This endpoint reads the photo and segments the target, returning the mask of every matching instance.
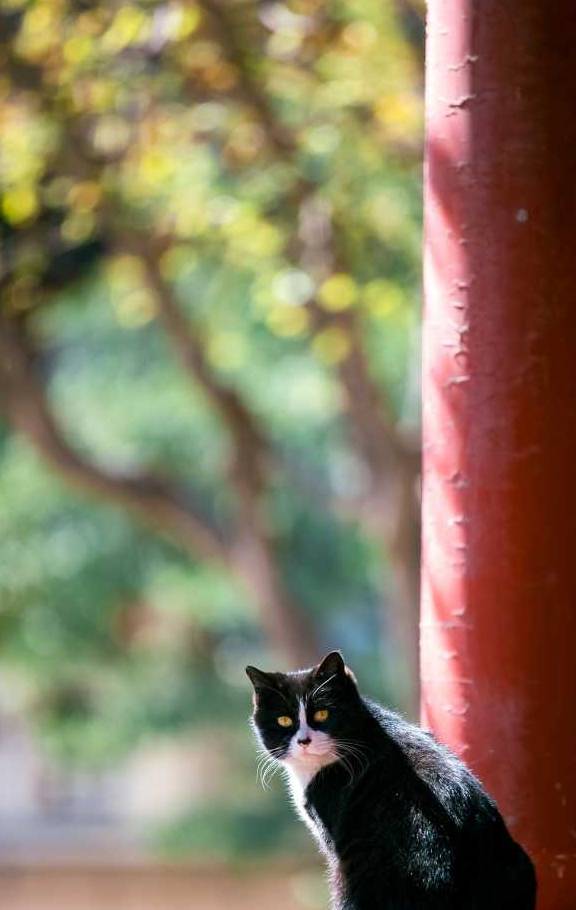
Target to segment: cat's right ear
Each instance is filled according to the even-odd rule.
[[[245,669],[246,673],[253,685],[256,692],[263,688],[272,688],[272,680],[270,675],[253,666],[248,665]]]

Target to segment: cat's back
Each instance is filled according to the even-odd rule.
[[[435,798],[456,824],[462,823],[470,812],[478,812],[492,818],[498,814],[495,804],[474,775],[451,751],[437,741],[432,734],[409,722],[399,715],[366,698],[366,706],[379,725],[385,737],[385,741],[397,747],[400,765],[404,765],[403,772],[406,776],[413,777],[416,790]]]
[[[413,779],[405,790],[436,828],[445,832],[458,858],[457,865],[461,871],[462,893],[466,892],[466,906],[482,908],[488,903],[495,908],[514,906],[525,908],[534,907],[536,887],[535,873],[530,859],[523,849],[511,836],[495,802],[472,772],[448,749],[427,732],[373,702],[369,702],[368,707],[388,739],[396,745],[406,762],[405,780]]]

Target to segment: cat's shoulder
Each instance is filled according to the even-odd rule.
[[[399,714],[385,708],[371,699],[364,699],[366,706],[388,739],[396,745],[417,773],[424,778],[448,778],[463,783],[471,783],[473,777],[463,762],[443,744],[439,742],[431,732],[407,720]]]
[[[494,820],[498,814],[495,804],[471,770],[450,750],[436,739],[433,734],[378,704],[367,700],[366,704],[377,721],[387,740],[394,744],[395,754],[402,757],[394,763],[396,781],[403,781],[407,798],[416,800],[419,804],[434,808],[434,800],[450,820],[460,825],[467,816]],[[388,759],[384,753],[379,764],[385,771]]]

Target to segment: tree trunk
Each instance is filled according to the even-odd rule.
[[[310,619],[291,596],[281,575],[281,569],[272,536],[261,513],[259,498],[255,496],[254,491],[240,493],[239,533],[234,544],[231,561],[236,573],[243,578],[253,597],[260,614],[261,623],[267,639],[274,651],[288,659],[291,669],[310,666],[320,658],[314,627]]]

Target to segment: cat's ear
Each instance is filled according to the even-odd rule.
[[[339,651],[333,651],[326,655],[315,669],[315,676],[322,678],[327,678],[336,675],[336,676],[344,674],[346,670],[345,664],[342,656]]]
[[[263,688],[273,688],[273,682],[272,675],[264,672],[253,666],[248,665],[244,670],[251,681],[256,691]]]
[[[338,651],[334,651],[326,655],[314,671],[314,675],[321,679],[327,679],[331,677],[335,677],[339,678],[346,677],[357,686],[357,681],[355,676],[349,667],[345,663],[341,653]]]

